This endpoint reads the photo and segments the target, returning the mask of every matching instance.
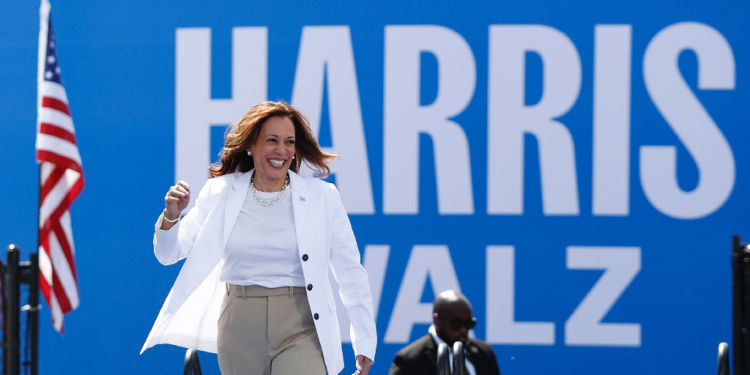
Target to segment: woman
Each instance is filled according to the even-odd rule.
[[[181,214],[190,201],[190,188],[183,180],[171,187],[165,197],[165,209],[157,221],[154,239],[154,252],[160,263],[168,265],[187,258],[143,348],[165,343],[217,353],[222,374],[338,374],[344,366],[335,302],[328,278],[329,266],[340,285],[340,294],[352,323],[351,332],[358,374],[366,375],[374,357],[377,342],[370,289],[351,227],[337,190],[333,185],[297,174],[303,162],[321,175],[329,175],[327,164],[335,155],[322,152],[304,117],[294,108],[283,102],[264,102],[253,107],[229,133],[219,163],[210,167],[211,177],[200,192],[195,205],[182,219]]]

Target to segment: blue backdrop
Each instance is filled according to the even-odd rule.
[[[477,337],[491,342],[505,374],[708,373],[715,371],[717,343],[731,340],[730,235],[747,235],[750,164],[743,146],[748,138],[750,37],[745,27],[750,5],[737,1],[502,1],[498,2],[402,1],[319,2],[79,1],[52,2],[58,53],[83,161],[86,187],[72,209],[81,306],[67,317],[64,338],[51,329],[48,308],[41,311],[41,373],[174,373],[180,371],[184,349],[162,345],[138,354],[180,266],[162,267],[151,254],[153,224],[163,205],[164,192],[178,177],[190,180],[197,191],[205,165],[216,157],[225,127],[257,101],[283,99],[301,107],[315,121],[320,142],[343,156],[332,179],[339,186],[377,295],[379,345],[373,374],[386,374],[396,351],[427,332],[430,301],[445,287],[459,287],[473,303]],[[38,193],[34,148],[39,3],[2,2],[0,29],[0,156],[5,168],[0,183],[0,244],[18,243],[26,256],[35,249]],[[215,356],[202,354],[204,373],[218,373]],[[351,345],[345,344],[346,374],[354,371]]]

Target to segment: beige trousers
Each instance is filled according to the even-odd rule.
[[[305,289],[300,287],[267,288],[255,285],[249,286],[240,286],[227,284],[227,292],[222,302],[221,313],[218,323],[218,359],[221,372],[225,375],[260,375],[325,374],[326,370],[318,337],[314,324]]]

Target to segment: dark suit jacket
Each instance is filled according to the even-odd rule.
[[[437,345],[430,334],[427,335],[408,345],[397,353],[390,369],[389,375],[433,375],[437,374]],[[494,352],[491,346],[484,342],[476,339],[469,338],[465,344],[466,352],[466,358],[474,365],[477,375],[501,375]]]

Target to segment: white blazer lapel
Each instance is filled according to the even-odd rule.
[[[222,249],[225,248],[231,233],[247,194],[253,170],[242,174],[235,180],[230,189],[232,189],[227,196],[225,204],[224,217],[224,241]]]
[[[301,235],[307,212],[308,206],[309,195],[306,188],[306,181],[298,175],[290,170],[289,173],[290,179],[291,195],[295,226],[297,240],[299,245],[301,239]]]

